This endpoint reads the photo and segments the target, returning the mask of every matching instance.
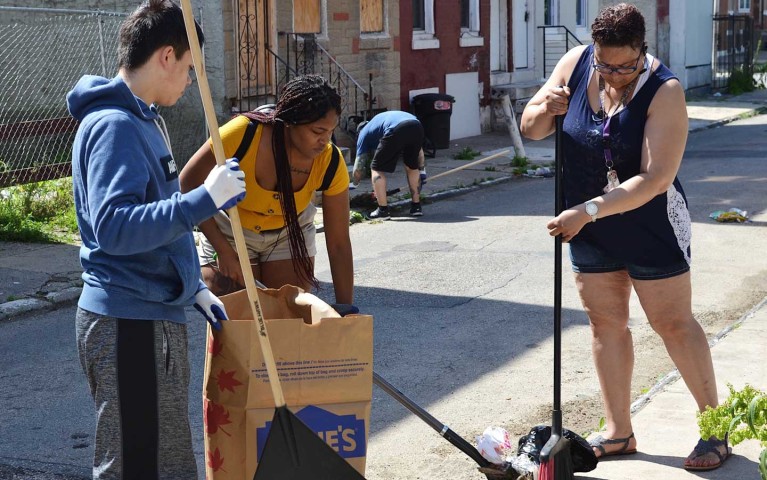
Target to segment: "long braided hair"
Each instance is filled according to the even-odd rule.
[[[305,240],[299,223],[292,184],[292,178],[286,145],[285,132],[286,125],[298,125],[307,124],[320,120],[331,110],[341,115],[341,98],[336,89],[320,75],[310,74],[296,77],[289,81],[281,91],[275,108],[271,111],[253,111],[242,114],[254,121],[272,126],[272,149],[275,165],[280,202],[287,230],[294,272],[318,289],[319,283],[314,274],[314,268],[307,250]]]

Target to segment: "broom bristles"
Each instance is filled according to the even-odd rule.
[[[569,440],[563,437],[553,434],[549,441],[543,448],[541,454],[541,467],[540,465],[538,480],[574,480],[574,470],[570,451]],[[553,447],[550,443],[553,443]]]
[[[554,465],[553,458],[546,461],[542,462],[540,466],[538,475],[537,480],[554,480]]]

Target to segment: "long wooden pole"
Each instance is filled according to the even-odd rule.
[[[446,171],[433,176],[429,177],[429,181],[439,178],[446,175],[451,174],[456,172],[470,167],[487,161],[506,154],[511,150],[507,149],[483,158],[469,163]]]
[[[259,340],[267,370],[269,380],[276,407],[281,407],[286,404],[282,390],[261,307],[256,284],[251,268],[245,240],[236,205],[228,210],[234,236],[236,248],[243,274],[247,293],[253,316],[257,324]],[[180,0],[187,34],[207,123],[213,145],[213,150],[217,165],[225,165],[226,158],[219,131],[218,124],[207,78],[190,0]]]

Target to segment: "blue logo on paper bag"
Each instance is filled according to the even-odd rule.
[[[366,451],[365,432],[365,422],[353,415],[338,415],[315,406],[310,405],[294,414],[343,458],[363,457]],[[272,422],[268,420],[263,427],[257,429],[257,449],[258,461],[260,461],[264,446],[271,427]]]

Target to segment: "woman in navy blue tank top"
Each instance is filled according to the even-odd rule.
[[[692,314],[691,299],[690,258],[691,222],[682,186],[676,177],[685,147],[688,125],[683,88],[671,72],[646,51],[644,17],[634,5],[620,4],[602,9],[592,25],[593,45],[575,47],[562,58],[541,90],[532,98],[523,112],[521,130],[526,137],[539,140],[553,133],[555,116],[564,114],[564,210],[547,224],[549,233],[568,242],[577,287],[592,328],[592,349],[607,419],[606,432],[590,440],[597,456],[620,455],[638,451],[630,416],[631,382],[634,359],[632,337],[628,327],[630,294],[633,287],[651,326],[660,336],[701,411],[718,404],[715,374],[705,333]],[[707,470],[719,467],[729,454],[727,439],[701,439],[683,464],[689,470]]]

